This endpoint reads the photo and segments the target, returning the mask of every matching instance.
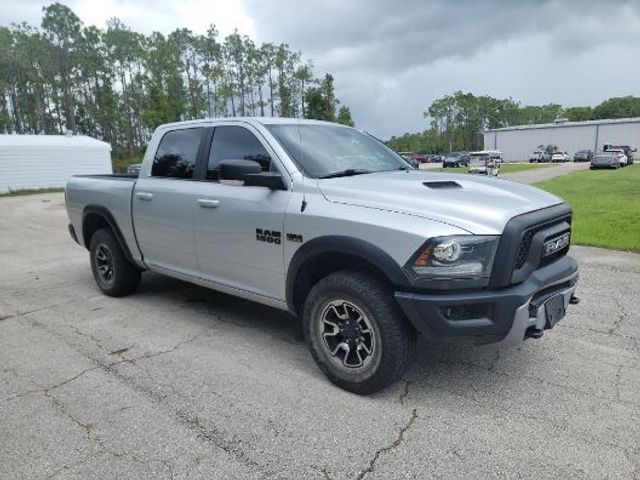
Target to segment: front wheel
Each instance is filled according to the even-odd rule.
[[[374,276],[364,273],[348,271],[341,271],[329,275],[320,280],[311,290],[305,303],[303,318],[305,334],[313,357],[319,367],[331,382],[344,389],[357,394],[368,394],[380,391],[398,380],[407,368],[415,348],[416,334],[394,300],[392,291]]]
[[[134,292],[138,288],[141,277],[141,271],[128,261],[119,243],[110,230],[100,229],[95,232],[91,238],[90,245],[90,258],[93,275],[98,286],[103,293],[109,296],[118,297],[127,295]]]

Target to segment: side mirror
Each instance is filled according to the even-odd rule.
[[[245,186],[259,186],[266,187],[272,190],[286,190],[286,186],[282,176],[279,172],[268,172],[252,173],[244,175]]]
[[[637,152],[637,148],[633,148],[632,151],[632,152],[636,153],[634,152]]]
[[[250,160],[223,160],[220,164],[220,180],[231,180],[244,181],[246,175],[260,173],[262,168],[258,162]]]

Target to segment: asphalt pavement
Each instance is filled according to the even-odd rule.
[[[640,478],[640,255],[573,246],[570,253],[580,261],[581,278],[577,294],[582,299],[554,329],[515,348],[436,346],[420,340],[415,363],[402,380],[380,394],[361,398],[332,386],[316,367],[304,343],[298,321],[285,313],[157,275],[145,273],[139,293],[119,300],[101,295],[93,282],[86,251],[69,239],[62,193],[0,199],[0,478],[154,479],[219,478],[263,479],[518,478]]]

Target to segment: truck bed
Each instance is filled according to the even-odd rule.
[[[134,259],[139,259],[141,255],[137,247],[131,216],[131,202],[133,190],[137,179],[137,175],[121,174],[104,174],[102,175],[80,175],[71,177],[66,186],[66,201],[70,221],[74,228],[80,243],[84,245],[83,236],[83,219],[86,212],[92,209],[103,209],[109,212],[120,231],[129,248]]]

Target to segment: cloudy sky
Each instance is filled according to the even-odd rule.
[[[166,32],[184,26],[201,33],[213,22],[224,36],[235,28],[257,41],[286,42],[313,60],[317,76],[329,71],[334,74],[338,98],[350,108],[358,126],[384,137],[427,128],[422,114],[433,99],[458,90],[511,98],[526,104],[555,102],[567,106],[596,104],[611,96],[640,95],[640,1],[590,0],[545,1],[539,0],[432,0],[143,0],[62,0],[86,23],[103,27],[107,19],[116,16],[133,29],[147,33],[155,30]],[[24,21],[39,25],[42,6],[51,2],[38,0],[0,0],[0,24]]]

